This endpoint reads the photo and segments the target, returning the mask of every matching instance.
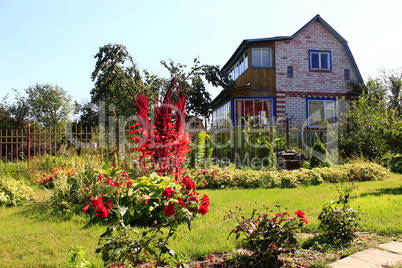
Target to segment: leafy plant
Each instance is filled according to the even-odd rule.
[[[87,254],[85,250],[84,250],[82,246],[77,246],[72,249],[71,248],[72,256],[71,254],[71,259],[64,264],[67,264],[69,267],[74,268],[95,268],[95,265],[91,264],[86,258]]]
[[[23,202],[23,201],[32,200],[32,196],[33,192],[31,188],[23,183],[14,179],[10,178],[8,178],[0,177],[0,205],[10,206],[14,206],[19,204]]]
[[[321,140],[318,138],[316,138],[316,141],[312,148],[312,155],[310,159],[310,166],[311,168],[322,167],[327,167],[331,166],[331,164],[329,160],[328,152]]]
[[[162,101],[154,106],[153,111],[153,120],[149,120],[148,109],[148,99],[146,95],[142,94],[137,97],[139,98],[134,98],[137,106],[137,114],[139,123],[131,126],[137,128],[129,132],[137,135],[133,139],[139,146],[133,149],[141,153],[138,161],[140,166],[145,174],[155,172],[163,176],[172,174],[177,177],[184,173],[185,169],[184,164],[186,158],[186,154],[190,151],[188,141],[189,137],[188,133],[184,131],[186,115],[186,99],[183,88],[173,79],[169,88],[165,96]],[[172,92],[174,88],[178,88],[178,97],[177,102],[173,102],[171,98]]]
[[[229,235],[236,234],[236,239],[239,239],[241,235],[245,236],[243,242],[246,247],[254,252],[253,255],[260,263],[270,264],[275,267],[275,265],[280,265],[279,256],[282,254],[291,253],[295,251],[298,245],[295,234],[303,229],[308,222],[308,221],[305,217],[305,213],[299,210],[294,213],[298,217],[294,218],[286,211],[280,211],[280,206],[276,205],[278,212],[272,217],[268,216],[268,213],[263,213],[259,212],[256,216],[257,210],[252,211],[252,215],[248,218],[240,214],[242,208],[237,208],[237,211],[230,210],[224,218],[234,218],[238,225],[231,231]],[[268,210],[265,206],[263,209]]]
[[[355,233],[358,229],[358,224],[359,216],[360,212],[354,209],[349,206],[349,200],[355,188],[353,184],[349,187],[336,186],[336,189],[339,195],[337,202],[331,201],[325,204],[318,218],[320,221],[320,228],[324,231],[324,235],[330,240],[334,241],[335,244],[338,244],[343,246],[348,244],[355,238]]]

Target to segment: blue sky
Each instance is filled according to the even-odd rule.
[[[292,35],[313,17],[318,14],[347,40],[363,77],[377,76],[380,68],[396,70],[402,68],[402,43],[400,11],[402,10],[402,2],[386,0],[379,1],[341,0],[336,1],[264,0],[253,1],[221,0],[205,0],[201,1],[183,0],[153,0],[148,1],[100,0],[0,0],[0,99],[8,94],[12,97],[14,88],[21,92],[26,88],[37,83],[48,83],[62,87],[78,102],[90,98],[90,91],[94,85],[90,78],[95,65],[94,56],[101,46],[110,43],[125,44],[139,67],[164,77],[168,75],[159,62],[168,59],[185,64],[191,65],[194,58],[199,56],[202,63],[223,66],[243,39]],[[208,87],[213,97],[218,94],[219,90]]]

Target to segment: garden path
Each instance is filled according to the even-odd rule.
[[[388,243],[381,244],[376,248],[367,249],[363,251],[354,254],[331,264],[330,267],[333,268],[352,268],[356,267],[363,268],[361,267],[367,268],[390,267],[388,266],[398,265],[402,264],[402,242],[393,241]]]

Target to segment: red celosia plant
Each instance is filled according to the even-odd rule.
[[[140,152],[139,165],[145,173],[155,172],[160,176],[173,175],[176,180],[184,173],[185,169],[183,165],[186,159],[186,155],[190,150],[188,146],[189,135],[185,130],[186,106],[186,97],[182,87],[174,78],[162,101],[155,103],[153,111],[153,119],[150,121],[148,111],[149,105],[147,96],[143,94],[134,99],[137,106],[137,111],[138,123],[132,126],[136,129],[129,132],[138,135],[131,139],[137,143],[138,147],[133,149]],[[177,102],[172,102],[172,93],[175,88],[178,92]]]

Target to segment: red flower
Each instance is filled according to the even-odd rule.
[[[98,207],[96,211],[96,215],[100,218],[107,218],[109,213],[109,211],[105,206],[101,206],[99,207]]]
[[[129,177],[128,173],[124,171],[121,171],[121,175],[127,177]]]
[[[208,206],[204,205],[201,205],[198,210],[198,213],[202,214],[203,215],[204,215],[209,211]]]
[[[207,206],[207,208],[210,204],[210,201],[207,195],[204,194],[201,200],[202,204]]]
[[[168,206],[165,206],[164,208],[164,212],[166,215],[167,216],[171,216],[177,212],[178,211],[174,208],[174,204],[173,202],[169,202]]]
[[[109,209],[113,208],[113,201],[111,200],[109,200],[104,203],[106,203],[106,207]]]
[[[188,200],[193,202],[197,202],[196,203],[200,200],[199,199],[197,192],[192,192],[188,194],[190,195],[189,196]]]
[[[98,177],[98,180],[101,181],[102,179],[103,177],[104,179],[104,175],[100,174]]]
[[[107,178],[105,181],[105,183],[106,183],[116,188],[118,186],[117,182],[114,182],[111,178]]]
[[[187,206],[186,205],[185,201],[183,200],[185,199],[180,198],[176,199],[178,200],[180,205],[183,207]]]
[[[295,212],[296,215],[301,218],[304,218],[305,213],[299,210]]]
[[[307,224],[308,224],[308,220],[304,217],[305,215],[305,213],[299,210],[294,213],[300,218]]]
[[[100,197],[96,197],[98,198],[93,199],[91,203],[92,203],[93,207],[98,208],[96,207],[104,206],[103,203],[103,199]]]
[[[166,199],[167,200],[168,200],[172,197],[174,192],[173,191],[171,187],[168,187],[164,189],[163,194],[163,195]]]
[[[182,182],[182,187],[187,190],[192,190],[196,188],[196,186],[194,182],[190,179],[188,178],[190,177],[187,176],[183,177]]]
[[[130,178],[126,178],[126,188],[128,188],[132,187],[132,182]]]
[[[88,211],[89,207],[88,203],[87,201],[82,209],[82,212],[86,213]]]

